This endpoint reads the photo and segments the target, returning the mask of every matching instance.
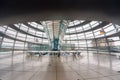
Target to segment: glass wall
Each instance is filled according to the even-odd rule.
[[[75,50],[92,51],[108,51],[106,52],[114,51],[119,52],[120,50],[120,38],[119,34],[120,26],[116,24],[104,21],[95,21],[77,20],[65,20],[67,23],[67,29],[62,41],[61,51],[63,49],[65,50],[66,48],[66,51],[68,46],[68,49],[72,49],[74,47]],[[40,22],[33,22],[21,23],[8,25],[0,26],[0,51],[2,52],[6,51],[10,52],[17,51],[24,51],[29,50],[29,44],[38,45],[40,46],[47,45],[50,47],[49,45],[50,41],[49,41],[50,39],[48,38],[49,36],[45,30],[46,27],[43,25],[41,24],[45,22],[45,23],[48,21],[42,21]],[[69,45],[65,47],[64,45]]]
[[[37,45],[41,46],[39,45],[48,45],[48,39],[46,33],[44,31],[44,27],[41,25],[35,22],[29,22],[24,24],[22,23],[21,23],[9,25],[0,26],[0,54],[14,54],[14,53],[16,54],[20,52],[27,51],[29,50],[29,46],[28,45],[30,44]]]
[[[114,24],[109,22],[103,21],[90,21],[89,23],[81,25],[77,25],[80,24],[81,24],[87,21],[83,20],[74,20],[76,21],[69,22],[69,23],[68,27],[66,31],[66,35],[64,35],[64,42],[69,42],[69,44],[75,44],[75,49],[78,50],[83,50],[87,51],[85,50],[92,51],[114,51],[118,52],[120,48],[119,49],[120,44],[119,35],[119,25]],[[103,32],[102,34],[100,33]]]
[[[79,51],[87,56],[81,57],[86,59],[82,62],[87,62],[92,64],[96,64],[104,66],[106,63],[105,68],[106,66],[109,67],[115,67],[119,65],[116,61],[120,60],[115,57],[116,56],[112,57],[111,55],[119,55],[120,53],[120,26],[116,24],[104,21],[95,21],[77,20],[65,20],[67,28],[64,34],[61,34],[63,39],[59,40],[62,42],[59,45],[61,51]],[[52,50],[51,49],[51,42],[50,35],[54,35],[47,32],[49,28],[49,26],[47,25],[49,21],[37,21],[39,22],[29,22],[21,23],[6,25],[1,25],[0,28],[0,57],[4,55],[6,56],[6,55],[11,57],[10,60],[13,60],[13,55],[16,55],[20,53],[25,54],[26,52],[48,51]],[[22,56],[19,56],[21,61],[26,59],[25,58],[24,55],[20,55]],[[106,56],[107,55],[98,55],[103,53],[108,54],[110,54]],[[14,57],[16,62],[18,61],[17,58]],[[91,53],[97,53],[95,54],[89,54]],[[3,63],[5,62],[0,61]],[[51,23],[52,21],[52,20],[50,21]],[[42,24],[43,22],[44,24],[44,25]],[[52,28],[51,31],[53,31]],[[7,63],[10,64],[10,62]],[[111,63],[114,62],[116,63]],[[46,27],[45,25],[46,23]]]

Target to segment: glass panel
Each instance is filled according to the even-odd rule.
[[[96,22],[98,23],[96,23],[90,26],[93,28],[99,25],[101,23]]]
[[[48,44],[48,40],[45,40],[44,38],[43,43],[44,43]]]
[[[107,39],[111,39],[115,41],[115,40],[119,40],[119,37],[111,37]]]
[[[86,30],[90,28],[90,26],[91,25],[87,24],[83,26],[84,30]]]
[[[2,48],[13,48],[13,46],[14,40],[9,39],[5,38],[3,39]]]
[[[107,32],[112,30],[115,29],[113,25],[110,26],[106,28],[104,28],[104,31]]]
[[[80,26],[76,28],[76,32],[80,32],[83,31],[81,26]]]
[[[29,27],[23,24],[21,24],[20,29],[21,29],[27,32],[28,28]]]
[[[42,30],[44,29],[43,26],[35,22],[28,22],[28,24],[30,24],[32,26]]]
[[[34,42],[34,40],[35,42],[34,37],[27,35],[27,41]]]
[[[4,33],[6,29],[5,27],[0,26],[0,31]]]
[[[17,32],[17,31],[9,27],[8,28],[6,32],[6,34],[12,37],[15,37]]]
[[[15,46],[14,48],[17,49],[24,49],[24,42],[22,42],[16,41]]]
[[[69,22],[69,25],[67,26],[74,26],[74,23],[73,22]]]
[[[25,40],[26,35],[18,32],[17,39]]]
[[[29,29],[28,33],[35,35],[35,32],[37,32],[33,29],[29,28]]]
[[[70,33],[73,32],[75,32],[75,28],[72,28],[68,30]]]
[[[43,32],[38,32],[37,30],[36,34],[37,36],[41,36],[42,37]]]
[[[80,21],[79,20],[75,20],[74,23],[74,25],[76,25],[80,24]]]
[[[116,32],[115,28],[114,30],[112,30],[106,33],[106,35],[110,35],[116,33]]]

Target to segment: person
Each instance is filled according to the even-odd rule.
[[[81,52],[78,52],[78,56],[80,56]]]
[[[60,51],[58,54],[58,57],[60,57]]]
[[[40,51],[39,56],[39,57],[43,55],[42,54]]]
[[[76,54],[77,53],[73,52],[73,56],[76,56]]]

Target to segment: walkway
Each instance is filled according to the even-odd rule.
[[[117,56],[111,56],[111,57],[107,55],[92,54],[88,55],[86,53],[82,53],[82,55],[81,56],[77,56],[67,55],[62,56],[59,58],[56,56],[48,56],[48,55],[40,57],[36,55],[37,56],[27,56],[22,54],[20,55],[16,55],[12,58],[13,57],[5,58],[1,58],[0,61],[0,79],[3,80],[120,80],[120,73],[116,71],[118,70],[119,71],[120,69],[118,68],[120,65],[120,60],[115,57]]]

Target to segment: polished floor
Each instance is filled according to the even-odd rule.
[[[0,80],[120,80],[120,72],[119,74],[120,68],[120,59],[115,56],[105,55],[104,53],[98,54],[91,52],[90,53],[82,52],[80,56],[75,56],[71,55],[63,54],[59,57],[52,55],[47,55],[41,56],[39,57],[38,55],[32,56],[24,54],[19,54],[12,56],[11,54],[7,56],[5,55],[0,55]]]

